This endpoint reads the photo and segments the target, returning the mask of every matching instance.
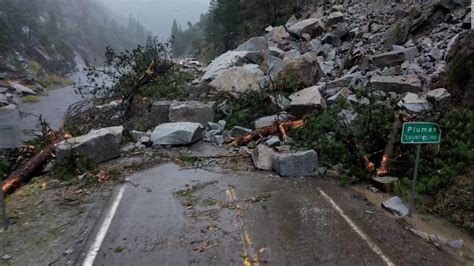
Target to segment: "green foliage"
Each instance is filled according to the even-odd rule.
[[[467,110],[453,110],[445,114],[439,122],[443,130],[442,141],[440,145],[439,153],[433,152],[425,153],[421,163],[420,174],[420,181],[418,184],[417,191],[426,194],[435,194],[440,190],[453,183],[459,175],[474,164],[474,111]],[[411,161],[414,162],[413,156],[410,157]]]
[[[38,83],[42,86],[47,89],[53,89],[53,88],[69,86],[73,85],[72,81],[55,74],[47,74],[38,79]]]
[[[240,126],[253,128],[253,121],[263,116],[272,115],[276,114],[278,111],[277,107],[269,101],[270,94],[257,91],[249,91],[235,95],[222,95],[218,97],[221,103],[219,104],[227,105],[232,111],[230,115],[226,116],[222,114],[218,115],[217,120],[225,119],[229,128],[236,126]]]
[[[35,95],[29,95],[21,97],[21,102],[24,103],[34,103],[39,102],[39,97]]]
[[[7,175],[9,173],[11,169],[11,165],[9,161],[5,159],[0,157],[0,181],[4,179],[2,178]]]
[[[468,99],[472,101],[474,98],[474,84],[471,82],[466,82],[471,80],[474,76],[473,69],[474,65],[472,61],[474,59],[460,58],[455,58],[450,65],[448,80],[448,86],[450,90],[454,94],[455,98],[464,100]]]
[[[379,160],[381,155],[379,151],[384,149],[386,142],[386,137],[392,132],[392,125],[395,118],[394,114],[395,106],[393,103],[383,103],[379,102],[380,98],[375,94],[371,88],[361,89],[356,92],[357,97],[364,98],[369,101],[369,105],[354,103],[349,103],[343,98],[339,98],[337,104],[327,109],[309,116],[306,120],[304,126],[291,132],[290,136],[293,140],[295,147],[302,150],[307,149],[313,149],[318,152],[319,157],[322,164],[327,167],[331,167],[341,162],[354,175],[361,178],[367,177],[360,162],[363,155],[372,155],[374,160]],[[357,113],[356,119],[350,124],[348,120],[349,115],[343,115],[347,112],[352,112]]]

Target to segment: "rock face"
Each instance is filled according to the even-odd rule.
[[[121,126],[117,127],[113,127],[96,130],[92,130],[89,134],[71,139],[60,142],[57,146],[56,150],[57,162],[60,164],[67,164],[72,156],[78,155],[89,159],[96,163],[100,163],[119,157],[120,144],[124,128]]]
[[[312,150],[308,151],[295,153],[283,154],[278,154],[273,157],[273,168],[275,172],[284,177],[296,177],[315,176],[319,176],[319,167],[318,156],[316,152]]]
[[[296,115],[300,115],[307,113],[313,112],[327,107],[326,103],[320,92],[320,86],[313,86],[300,91],[290,95],[291,103],[290,110]]]
[[[390,92],[401,93],[411,92],[415,93],[421,91],[421,81],[415,76],[374,76],[370,81],[370,83],[374,89],[379,90],[386,92]]]
[[[273,169],[272,163],[273,161],[273,157],[276,153],[272,148],[268,147],[265,145],[261,144],[256,147],[253,151],[252,158],[254,165],[257,169],[269,171]]]
[[[213,108],[209,105],[201,102],[193,101],[187,101],[185,102],[174,102],[170,105],[169,112],[169,121],[174,122],[189,122],[200,123],[201,125],[205,125],[209,122],[213,122],[215,114]]]
[[[248,90],[257,90],[261,88],[266,86],[264,77],[265,73],[260,69],[258,65],[253,64],[249,64],[241,67],[232,67],[228,69],[224,70],[218,74],[215,78],[209,85],[218,90],[218,91],[235,92],[244,92]]]
[[[162,124],[156,127],[151,135],[151,141],[155,145],[185,145],[192,144],[202,139],[204,128],[200,123],[182,122],[177,122],[175,123],[168,123]]]

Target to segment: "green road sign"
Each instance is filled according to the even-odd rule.
[[[426,122],[407,122],[409,123],[404,123],[403,128],[401,140],[402,144],[436,144],[440,143],[441,139],[441,130],[438,124]]]

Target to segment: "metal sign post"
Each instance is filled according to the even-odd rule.
[[[416,190],[416,186],[417,182],[421,151],[421,144],[439,144],[441,140],[441,130],[438,124],[425,122],[411,122],[407,123],[404,123],[403,127],[401,140],[402,144],[416,144],[417,146],[415,165],[414,173],[409,205],[409,215],[411,217],[414,206],[414,201]]]

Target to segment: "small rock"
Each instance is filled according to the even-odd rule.
[[[2,259],[5,260],[10,260],[14,257],[10,256],[12,255],[6,254],[2,256]]]
[[[448,245],[450,248],[455,249],[462,249],[464,248],[464,244],[463,240],[455,240],[450,242],[449,241]]]
[[[388,211],[395,215],[404,217],[408,215],[409,214],[409,210],[403,203],[401,199],[397,196],[395,196],[386,201],[382,203],[382,207]]]
[[[244,127],[238,126],[234,126],[231,131],[230,133],[231,137],[241,137],[246,135],[252,132],[252,130]]]
[[[279,137],[275,136],[273,136],[265,142],[265,146],[266,144],[267,146],[272,148],[278,146],[280,146],[281,142]]]
[[[284,113],[276,115],[263,117],[258,119],[254,122],[254,126],[256,129],[260,129],[266,127],[268,127],[274,125],[276,121],[280,122],[287,121],[291,118],[285,113]]]

